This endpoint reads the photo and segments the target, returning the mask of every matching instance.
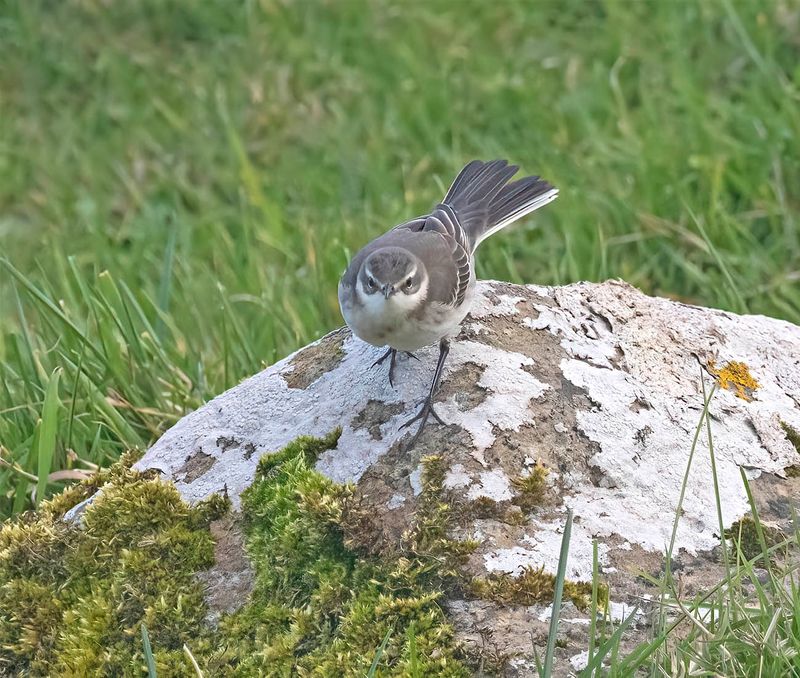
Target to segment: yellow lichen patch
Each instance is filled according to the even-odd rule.
[[[734,390],[738,397],[748,401],[752,400],[752,393],[761,386],[759,383],[751,374],[749,368],[744,362],[736,361],[730,361],[721,367],[717,367],[714,360],[709,360],[707,367],[709,372],[716,377],[721,388],[726,389]]]

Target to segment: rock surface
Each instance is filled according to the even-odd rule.
[[[672,534],[674,517],[685,475],[686,486],[674,549],[688,594],[719,580],[719,567],[710,555],[720,541],[707,432],[702,431],[688,465],[706,394],[716,384],[708,410],[725,528],[748,513],[749,507],[739,468],[744,468],[753,485],[763,517],[779,526],[788,521],[800,491],[798,478],[786,478],[785,469],[800,464],[800,456],[786,435],[785,425],[800,431],[800,328],[772,318],[736,315],[646,296],[625,283],[614,281],[554,288],[479,282],[475,307],[451,349],[436,407],[446,426],[431,423],[413,450],[404,449],[410,430],[399,428],[413,413],[429,385],[436,359],[435,347],[418,352],[419,361],[399,359],[394,389],[388,383],[385,366],[369,368],[382,351],[353,338],[346,329],[335,331],[216,398],[172,427],[137,464],[138,469],[159,469],[192,502],[225,489],[236,507],[239,494],[251,483],[258,459],[304,434],[323,435],[340,425],[343,430],[337,447],[321,456],[316,468],[335,481],[357,483],[357,491],[373,509],[376,548],[395,543],[412,518],[421,488],[422,457],[436,453],[446,465],[445,487],[466,503],[481,507],[469,526],[456,531],[481,543],[466,565],[468,577],[499,573],[517,576],[530,566],[555,572],[567,508],[575,514],[566,576],[576,581],[592,579],[592,539],[598,539],[601,576],[611,584],[612,610],[648,592],[635,573],[658,574]],[[462,638],[509,660],[507,675],[532,675],[531,636],[537,644],[546,634],[549,611],[545,606],[500,605],[486,600],[450,600],[446,605]],[[561,670],[566,673],[580,664],[586,618],[573,609],[574,622],[564,624],[568,647],[561,651]],[[536,506],[521,500],[526,478],[539,463],[549,468],[546,491]]]

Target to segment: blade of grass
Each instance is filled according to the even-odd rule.
[[[58,391],[61,368],[59,367],[52,372],[47,385],[40,422],[40,432],[37,451],[38,463],[38,480],[36,490],[36,506],[44,499],[47,486],[48,477],[50,473],[56,445],[56,437],[58,426],[58,408],[59,404]]]
[[[168,237],[164,255],[157,297],[158,308],[164,313],[168,313],[169,309],[173,274],[174,258],[177,240],[177,221],[175,215],[169,215],[167,219],[168,225]],[[156,321],[156,325],[155,332],[158,339],[162,339],[164,335],[165,325],[160,315]]]
[[[667,568],[669,568],[677,534],[677,530],[680,517],[682,513],[682,506],[684,499],[692,463],[701,431],[708,413],[709,406],[716,389],[715,383],[710,390],[707,397],[704,397],[703,409],[694,434],[690,450],[678,500],[674,519],[670,542],[667,552]],[[704,373],[701,367],[700,374],[701,383],[704,378]]]
[[[184,643],[183,648],[184,653],[192,666],[195,672],[196,678],[204,678],[204,674],[200,668],[198,663],[195,658],[187,644]]]
[[[143,360],[143,353],[140,336],[137,331],[128,307],[121,295],[119,287],[110,271],[103,271],[97,276],[96,287],[101,301],[125,341],[129,361],[131,352],[135,353],[139,360]]]
[[[593,539],[593,565],[592,588],[592,598],[590,612],[590,626],[589,639],[588,660],[591,661],[595,650],[597,625],[596,621],[598,608],[599,560],[598,547],[598,543],[597,539]]]
[[[598,649],[594,657],[590,657],[587,666],[577,674],[582,678],[590,678],[594,672],[602,667],[603,660],[609,652],[618,652],[619,645],[622,635],[638,613],[639,607],[637,606],[620,624],[614,632]]]
[[[663,646],[681,624],[687,620],[682,611],[666,629],[653,639],[638,646],[617,665],[617,673],[622,676],[635,675],[661,646]],[[698,599],[692,609],[697,609],[719,594],[727,587],[731,586],[731,580],[727,577],[714,586],[704,595]],[[740,579],[745,576],[749,576],[752,581],[755,576],[751,566],[750,570],[743,568],[733,575],[735,579]],[[770,554],[789,543],[790,538],[769,549]],[[658,675],[664,675],[656,664],[652,663],[648,665]],[[761,553],[755,558],[745,563],[751,565],[756,560],[762,558]],[[578,675],[582,678],[589,678],[590,674],[582,672]],[[591,666],[600,666],[592,661]],[[800,569],[800,565],[794,567],[794,570]],[[588,665],[584,671],[590,668]]]
[[[86,346],[85,341],[81,347],[81,351],[77,365],[77,371],[74,382],[71,398],[69,415],[68,416],[68,425],[65,450],[72,450],[72,444],[73,426],[75,418],[75,412],[78,389],[80,378],[82,372]]]
[[[149,678],[157,678],[156,667],[146,624],[142,621],[141,628],[141,633],[145,658],[147,664],[148,674]]]
[[[29,371],[36,375],[34,352],[33,353],[32,342],[29,327],[16,283],[12,283],[14,292],[18,318],[26,353],[25,357],[27,365],[23,364],[21,358],[18,362],[20,368],[29,368],[24,371]],[[20,359],[23,352],[19,351]],[[37,374],[37,384],[41,385],[38,379]]]
[[[707,397],[705,397],[704,372],[701,364],[699,372],[700,379],[703,384],[704,399],[702,412],[694,433],[682,481],[674,516],[670,542],[665,555],[665,567],[664,576],[659,587],[659,601],[663,600],[668,588],[672,588],[672,556],[677,536],[677,531],[692,465],[700,435],[705,421],[708,415],[708,410],[717,385],[713,385]],[[666,622],[665,613],[663,607],[659,609],[658,618],[654,625],[656,632],[660,634],[664,629]],[[649,675],[656,676],[655,667]]]
[[[689,205],[684,204],[685,208],[696,226],[724,277],[737,303],[737,312],[742,313],[749,313],[748,306],[740,290],[722,257],[719,251],[714,245],[710,239],[701,221],[691,209]]]
[[[374,658],[366,678],[374,678],[379,663],[393,630],[391,627],[386,633],[380,645],[377,650]]]
[[[409,655],[409,673],[412,678],[421,678],[422,675],[420,671],[416,638],[416,631],[413,621],[408,627],[407,632]]]
[[[773,591],[776,591],[779,585],[775,580],[769,555],[770,551],[767,545],[766,538],[760,520],[758,509],[748,480],[744,468],[740,467],[740,473],[751,509],[753,523],[756,530],[757,538],[762,552],[763,566],[770,575],[770,581]]]
[[[554,597],[545,658],[541,674],[542,678],[548,678],[552,676],[554,656],[559,622],[568,555],[573,517],[572,510],[568,510],[562,539],[554,591]]]
[[[16,514],[21,512],[27,501],[27,495],[29,484],[28,480],[24,477],[20,477],[15,487],[12,514]]]
[[[718,479],[711,426],[710,417],[706,416],[705,421],[709,450],[713,487],[715,499],[715,505],[717,513],[719,531],[723,560],[725,567],[726,573],[730,574],[731,570],[731,565],[728,553],[726,540],[724,536],[725,533],[721,502],[721,498]],[[705,380],[701,377],[701,383],[703,392],[704,402],[706,399],[706,391]]]
[[[56,318],[79,339],[86,341],[90,349],[101,359],[104,357],[99,348],[90,342],[84,333],[66,315],[61,309],[24,275],[19,271],[6,259],[0,259],[0,262],[11,274],[27,291],[32,297]]]
[[[38,476],[35,475],[26,471],[14,462],[7,461],[2,455],[2,453],[5,449],[0,444],[0,466],[10,469],[14,473],[35,483],[38,483]]]

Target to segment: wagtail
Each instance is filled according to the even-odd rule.
[[[342,314],[348,326],[357,337],[377,347],[388,347],[386,353],[373,363],[373,367],[390,357],[389,380],[392,387],[396,355],[399,350],[413,356],[413,350],[439,342],[439,357],[430,390],[419,412],[400,428],[421,422],[408,447],[416,443],[430,415],[444,425],[432,406],[449,350],[449,338],[455,334],[473,304],[475,280],[474,253],[479,244],[494,233],[557,198],[558,190],[536,175],[510,182],[519,168],[503,160],[485,162],[474,160],[461,170],[442,201],[431,213],[400,224],[372,241],[355,255],[340,280],[338,294]]]

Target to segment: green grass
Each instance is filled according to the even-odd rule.
[[[34,486],[51,493],[63,484],[53,473],[107,464],[128,447],[145,447],[187,410],[341,323],[335,286],[350,254],[385,228],[430,208],[465,161],[505,156],[560,186],[562,196],[532,221],[503,233],[481,249],[478,273],[483,277],[554,284],[621,277],[646,291],[741,312],[759,312],[800,322],[800,203],[800,52],[797,3],[723,0],[704,2],[626,2],[392,3],[375,0],[311,3],[150,0],[134,3],[7,1],[0,9],[0,280],[0,516],[31,506]]]

